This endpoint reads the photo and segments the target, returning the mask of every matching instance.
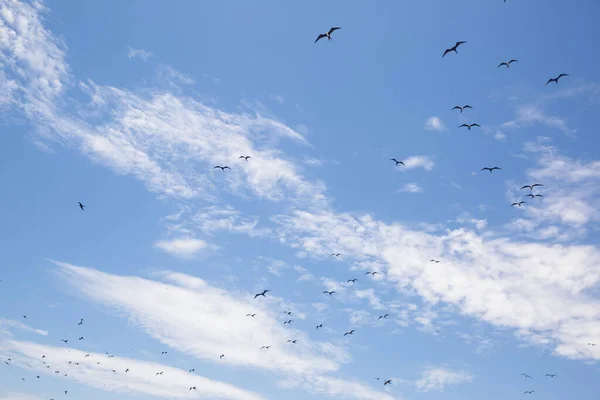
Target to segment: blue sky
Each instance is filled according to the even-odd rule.
[[[597,51],[599,2],[581,0],[576,8],[554,1],[362,2],[159,2],[131,1],[77,2],[0,0],[0,85],[2,198],[0,240],[0,400],[34,400],[70,397],[95,400],[156,398],[420,400],[439,397],[504,399],[531,390],[547,399],[592,398],[600,389],[597,361],[600,357],[600,252],[598,248],[600,212],[600,154],[595,124],[600,106],[600,76]],[[521,186],[538,182],[543,198],[528,199]],[[330,42],[313,40],[332,26],[342,26]],[[441,53],[462,39],[459,55]],[[561,73],[570,73],[556,85],[545,82]],[[496,65],[513,58],[520,60],[507,69]],[[480,172],[484,166],[502,166],[502,171]],[[451,107],[466,104],[474,107],[461,113]],[[482,128],[457,128],[464,123],[479,123]],[[271,289],[266,298],[252,298],[264,289]],[[216,164],[232,167],[226,172],[211,169]],[[510,204],[523,199],[528,202],[518,209]],[[396,168],[390,157],[406,164]]]

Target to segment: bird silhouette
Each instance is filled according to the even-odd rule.
[[[81,210],[84,211],[84,207],[86,207],[80,202],[78,202],[78,204]]]
[[[352,334],[356,331],[355,330],[351,330],[349,331],[345,333],[344,332],[344,336],[350,335],[354,335]]]
[[[454,53],[458,54],[457,50],[459,46],[467,42],[465,41],[457,41],[455,45],[450,48],[446,49],[443,54],[442,57],[443,59],[445,56],[445,55],[451,52],[456,52]]]
[[[529,375],[524,373],[520,374],[526,378],[532,379],[533,378]]]
[[[323,291],[323,294],[329,294],[330,296],[336,293],[335,291]]]
[[[597,345],[594,343],[587,343],[588,346],[592,346],[593,347]]]
[[[521,202],[516,202],[511,204],[511,206],[517,206],[521,207],[522,204],[526,204],[526,202],[524,201],[519,201]]]
[[[530,194],[532,193],[525,195],[532,198],[532,199],[536,197],[544,197],[543,195],[539,194]]]
[[[439,263],[441,262],[439,260],[431,259],[430,262]]]
[[[190,369],[189,372],[195,372],[195,369]]]
[[[218,166],[214,166],[213,169],[217,169],[218,168],[222,170],[223,171],[225,171],[225,169],[230,169],[230,170],[232,169],[228,166],[224,166],[216,165]]]
[[[240,156],[239,159],[245,159],[245,161],[249,161],[247,160],[253,157],[249,156]]]
[[[256,314],[246,314],[246,317],[250,316],[251,317],[255,317]]]
[[[569,74],[561,73],[555,78],[551,78],[546,82],[546,86],[547,85],[552,82],[556,83],[557,84],[560,78],[567,76],[569,76]]]
[[[163,351],[162,350],[161,355],[167,354],[167,351]]]
[[[347,280],[347,283],[354,283],[359,279],[353,278],[355,279],[351,279]]]
[[[389,379],[384,382],[384,386],[385,386],[392,383],[392,381],[393,380]]]
[[[403,161],[399,161],[394,158],[393,158],[389,160],[394,161],[396,166],[400,165],[400,164],[404,166],[405,166],[404,162]]]
[[[289,343],[294,343],[294,344],[298,341],[295,339],[293,340],[291,339],[286,341]]]
[[[339,257],[343,254],[340,253],[332,253],[331,256]]]
[[[317,324],[316,329],[323,328],[323,324],[322,323],[318,325]]]
[[[505,62],[501,62],[498,66],[498,68],[504,65],[508,68],[509,68],[511,63],[516,62],[518,62],[518,60],[514,59],[509,60],[511,61]]]
[[[272,346],[262,346],[261,349],[268,349]]]
[[[555,374],[545,374],[546,377],[550,377],[552,378],[558,375]]]
[[[270,290],[263,290],[263,292],[261,293],[256,294],[254,297],[254,299],[255,299],[260,296],[266,297],[266,293],[272,291]]]
[[[496,167],[485,167],[480,170],[480,171],[489,170],[491,174],[493,171],[494,170],[502,170],[502,168]]]
[[[192,390],[197,390],[195,386],[193,386],[189,388],[190,392]]]
[[[289,324],[291,324],[292,320],[291,319],[286,321],[285,320],[284,325]]]
[[[369,271],[364,274],[366,275],[370,275],[374,276],[379,273],[376,271],[370,272],[372,271]]]
[[[163,375],[163,371],[162,371],[158,373],[156,373],[156,376],[161,375]]]
[[[225,356],[226,355],[222,354],[220,355],[220,359],[224,358]]]
[[[469,105],[459,106],[458,105],[454,107],[451,110],[457,109],[460,110],[461,115],[462,114],[464,110],[464,109],[471,108],[473,107]]]
[[[341,27],[333,27],[326,33],[319,34],[314,43],[318,42],[321,39],[326,37],[330,41],[332,40],[331,35],[334,31],[341,29]]]
[[[386,318],[390,315],[386,313],[387,314],[382,315],[378,317],[378,321],[380,319],[388,319]]]
[[[530,185],[525,185],[520,188],[520,190],[528,188],[531,190],[533,190],[534,187],[539,187],[544,186],[544,185],[537,183],[536,184]]]
[[[292,312],[290,311],[284,311],[284,313],[288,315],[292,315]]]
[[[476,123],[472,123],[474,124],[463,124],[459,126],[459,128],[462,127],[468,127],[466,128],[470,131],[472,127],[480,127],[480,125]]]
[[[530,391],[526,391],[522,394],[532,394],[536,391],[532,390]]]

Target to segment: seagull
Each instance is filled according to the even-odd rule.
[[[327,33],[319,34],[317,38],[314,43],[318,42],[321,39],[327,37],[330,42],[332,40],[331,35],[334,31],[341,29],[341,27],[332,27]]]
[[[553,82],[558,83],[559,79],[565,76],[569,76],[569,74],[562,73],[555,78],[551,78],[547,81],[546,85],[547,85],[551,82]]]
[[[352,334],[356,331],[355,330],[351,330],[351,331],[344,333],[344,336],[350,335],[354,335]]]
[[[521,202],[516,202],[511,204],[511,206],[516,206],[514,205],[521,207],[522,204],[526,204],[526,202],[524,201],[519,201]]]
[[[525,185],[520,188],[520,190],[527,188],[530,188],[528,189],[533,190],[534,187],[544,186],[544,185],[537,183],[536,184],[530,185]]]
[[[377,271],[371,272],[369,271],[364,274],[366,275],[371,275],[373,276],[379,273]]]
[[[272,291],[270,290],[263,290],[263,292],[261,293],[256,294],[254,297],[255,300],[258,296],[260,296],[266,297],[265,295],[266,293]]]
[[[86,207],[80,202],[78,202],[78,204],[81,210],[84,211],[84,207]]]
[[[536,391],[533,390],[531,391],[526,391],[522,394],[532,394]]]
[[[558,375],[554,374],[546,374],[545,376],[553,378],[554,377]]]
[[[511,59],[511,60],[507,62],[503,62],[498,65],[498,67],[500,67],[504,65],[508,68],[509,68],[510,64],[514,62],[518,62],[519,61],[515,59]]]
[[[316,328],[317,329],[324,327],[323,326],[322,322],[321,324],[317,325]]]
[[[405,165],[403,161],[399,161],[394,158],[390,159],[390,160],[395,162],[396,164],[397,167],[400,164],[404,166],[405,166]]]
[[[461,106],[463,107],[457,105],[457,106],[454,107],[450,110],[459,109],[461,114],[462,112],[463,114],[463,110],[468,108],[472,108],[472,106],[468,105]]]
[[[543,195],[539,194],[528,194],[525,196],[531,197],[532,199],[536,197],[544,197]]]
[[[524,373],[520,374],[526,378],[532,379],[533,378],[529,375]]]
[[[378,321],[380,319],[388,319],[386,318],[390,315],[386,313],[387,314],[382,315],[378,317]]]
[[[457,49],[460,45],[466,43],[466,41],[458,41],[453,47],[446,49],[444,53],[443,54],[442,58],[444,58],[446,54],[453,51],[457,54],[458,54]]]
[[[331,256],[333,256],[338,257],[342,255],[341,253],[332,253]]]
[[[284,325],[287,324],[291,324],[292,320],[287,320],[289,321],[286,321],[285,320]]]
[[[249,161],[247,160],[253,157],[249,156],[240,156],[239,159],[246,159],[244,160]]]
[[[347,280],[347,283],[354,283],[358,280],[355,278],[353,279],[351,279]]]
[[[440,263],[440,261],[439,260],[431,259],[430,262]]]
[[[256,314],[246,314],[246,317],[250,316],[251,317],[255,317]]]
[[[231,169],[231,168],[227,166],[222,166],[218,165],[214,167],[213,168],[213,169],[217,169],[218,168],[222,170],[223,171],[225,171],[225,169]]]
[[[476,127],[480,127],[480,125],[476,123],[472,123],[474,124],[463,124],[459,126],[459,128],[462,127],[467,127],[470,132],[471,128],[475,126]]]
[[[391,384],[392,381],[393,380],[389,379],[384,382],[384,386],[390,384]]]
[[[491,174],[493,171],[494,170],[502,170],[502,168],[496,167],[485,167],[480,170],[480,171],[489,170]]]
[[[289,343],[290,343],[290,342],[295,344],[297,341],[296,339],[292,340],[291,339],[286,341]]]
[[[336,293],[335,291],[323,291],[323,294],[329,294],[330,296]]]

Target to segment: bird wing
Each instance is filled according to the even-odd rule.
[[[454,47],[455,47],[455,48],[461,45],[462,44],[466,43],[466,41],[459,41],[457,42],[456,43]]]
[[[518,203],[512,203],[511,206],[519,205],[518,204]]]
[[[480,125],[476,123],[471,124],[471,127],[476,126],[476,127],[480,127]]]
[[[509,65],[505,62],[503,62],[499,64],[497,68],[501,67],[503,65]]]
[[[473,108],[469,105],[465,105],[465,106],[462,107],[464,108]]]
[[[213,169],[222,168],[222,167],[218,165],[214,167],[213,168]]]
[[[492,170],[488,167],[485,167],[481,169],[481,171],[486,170]]]
[[[332,27],[329,31],[328,33],[331,35],[331,33],[332,33],[337,30],[341,29],[341,27]]]
[[[546,86],[547,85],[551,82],[556,80],[552,78],[551,78],[546,82]]]
[[[326,34],[320,34],[317,38],[314,43],[318,42],[321,39],[327,36]]]
[[[467,124],[463,124],[458,127],[465,127],[469,128],[469,125]]]
[[[501,168],[499,167],[492,167],[491,170],[501,170]]]
[[[515,59],[511,59],[508,63],[509,64],[514,62],[518,62],[519,61]]]
[[[451,110],[458,109],[462,109],[462,107],[458,106],[453,107]]]
[[[443,54],[442,58],[444,58],[446,54],[452,51],[452,49],[446,49],[444,53]]]
[[[542,184],[536,184],[538,183],[531,185],[531,188],[541,186],[545,186]]]
[[[522,187],[521,186],[520,190],[527,188],[531,188],[531,186],[530,185],[526,185]]]
[[[570,74],[565,74],[561,73],[556,79],[557,80],[561,78],[562,77],[567,76]]]

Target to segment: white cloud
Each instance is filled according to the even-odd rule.
[[[158,241],[155,244],[156,247],[170,254],[180,257],[185,258],[189,258],[194,256],[209,245],[203,240],[191,238],[179,238],[177,239]]]
[[[429,118],[428,118],[425,123],[425,129],[431,131],[445,131],[446,129],[443,123],[439,117],[433,116]]]
[[[129,47],[128,50],[128,57],[131,58],[139,58],[143,60],[144,61],[146,61],[153,56],[153,53],[145,50],[143,49],[136,49]]]
[[[302,162],[307,165],[310,166],[321,166],[326,162],[324,161],[319,159],[313,158],[305,158]]]
[[[501,127],[510,128],[517,128],[536,124],[540,124],[563,131],[567,134],[574,134],[575,130],[568,127],[566,121],[562,118],[555,116],[550,116],[546,114],[540,105],[524,105],[526,106],[521,106],[516,110],[517,115],[515,119],[504,123]]]
[[[500,131],[498,131],[494,134],[494,138],[497,140],[504,140],[506,139],[506,135]]]
[[[191,85],[196,82],[193,78],[179,71],[173,67],[169,65],[162,65],[158,67],[158,76],[175,85],[180,84],[187,85]]]
[[[419,193],[423,192],[423,191],[422,187],[415,183],[406,183],[399,191],[411,193]]]
[[[300,266],[294,266],[293,269],[300,274],[300,277],[297,279],[300,281],[308,281],[314,279],[314,276],[308,272],[309,271],[305,268]]]
[[[132,393],[173,398],[204,398],[242,400],[265,400],[264,396],[241,389],[232,385],[193,374],[180,369],[161,364],[120,357],[109,358],[103,354],[88,352],[70,348],[48,346],[30,342],[7,340],[0,340],[0,351],[12,359],[11,365],[26,369],[41,375],[54,376],[54,368],[46,368],[47,365],[57,365],[67,376],[61,377],[68,381],[75,382],[106,391],[121,393]],[[44,354],[47,364],[43,364],[39,354]],[[157,378],[155,374],[163,370],[163,375]],[[188,390],[193,386],[197,387],[195,391]]]
[[[270,98],[275,101],[281,104],[284,104],[285,102],[285,100],[283,96],[279,95],[271,95]]]
[[[0,335],[10,335],[10,331],[14,329],[18,329],[22,331],[36,333],[43,336],[48,336],[48,331],[39,329],[33,328],[18,321],[11,320],[5,319],[0,318]]]
[[[9,394],[0,395],[0,400],[42,400],[42,398],[37,396],[24,394],[14,393],[7,393]]]
[[[465,383],[471,382],[473,378],[471,374],[465,371],[457,371],[441,368],[432,367],[425,370],[422,374],[420,379],[415,382],[416,387],[420,390],[425,392],[432,391],[443,391],[445,387]]]
[[[405,165],[401,169],[399,168],[400,171],[413,169],[418,168],[422,168],[429,172],[433,170],[435,164],[432,158],[428,156],[419,155],[415,156],[412,156],[405,159],[403,161]]]

